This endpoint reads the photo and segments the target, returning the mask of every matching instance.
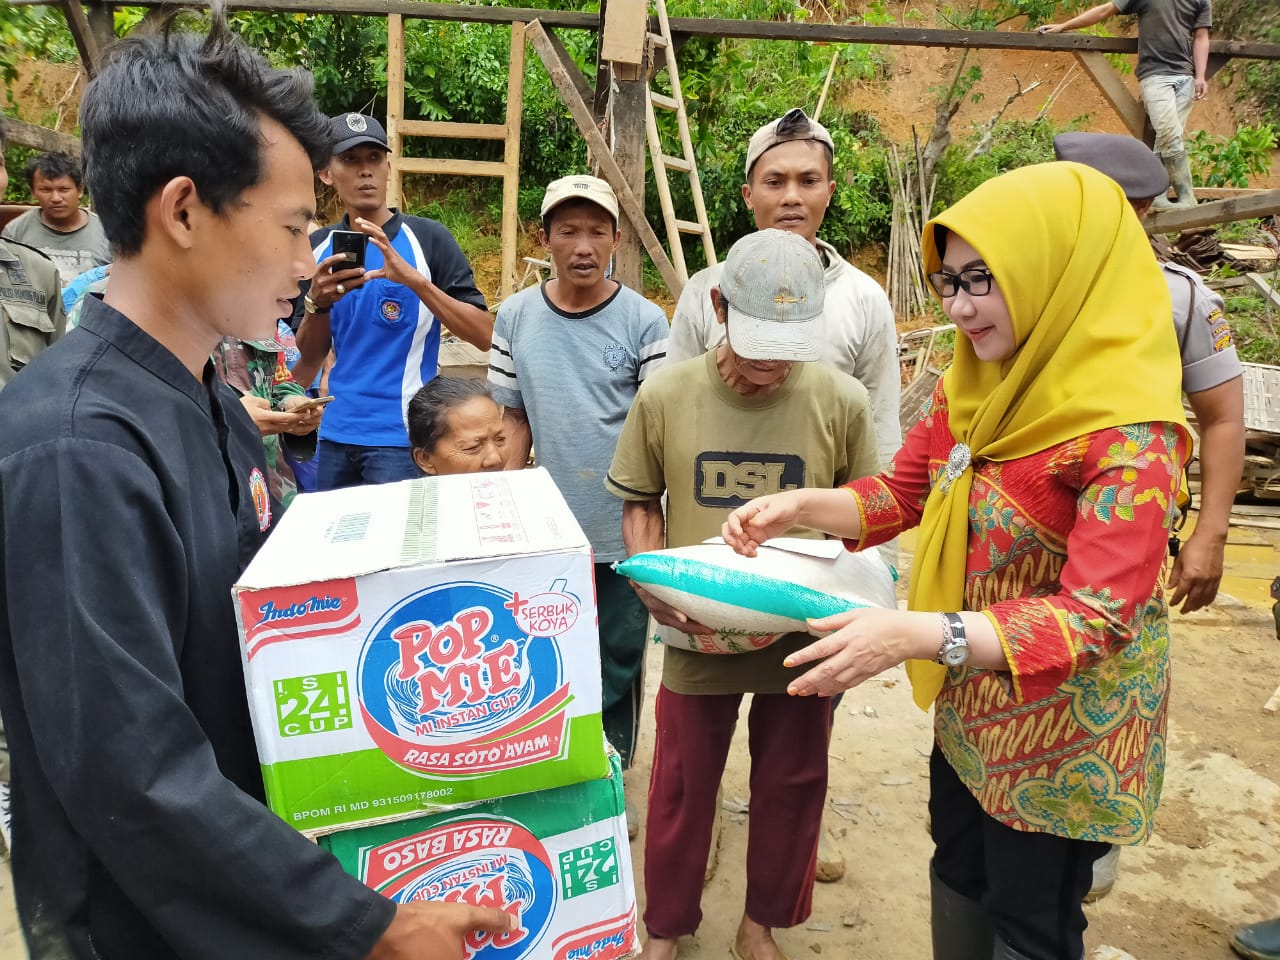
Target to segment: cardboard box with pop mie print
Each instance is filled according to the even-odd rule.
[[[611,777],[537,793],[483,802],[468,808],[400,822],[346,830],[318,838],[352,875],[397,903],[419,900],[462,902],[506,910],[514,919],[513,929],[501,935],[473,933],[464,944],[465,960],[621,960],[637,951],[636,906],[618,758],[611,754]]]
[[[543,469],[430,478],[298,496],[234,589],[249,702],[270,808],[307,834],[603,778],[607,772],[600,713],[602,691],[591,548],[548,474]]]

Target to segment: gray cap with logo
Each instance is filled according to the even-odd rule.
[[[722,297],[728,304],[728,338],[732,351],[744,359],[766,361],[813,361],[818,359],[815,322],[823,313],[825,285],[823,265],[815,246],[792,232],[770,228],[746,235],[734,244],[726,257],[719,286]]]

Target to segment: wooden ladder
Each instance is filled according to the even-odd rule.
[[[512,22],[506,115],[503,123],[477,123],[404,120],[404,78],[405,64],[403,15],[388,14],[387,127],[391,172],[388,187],[388,205],[397,206],[401,203],[403,174],[408,173],[498,177],[503,178],[501,279],[498,299],[504,299],[517,289],[516,261],[519,230],[518,209],[519,163],[526,34],[526,24]],[[460,159],[404,157],[403,140],[408,136],[504,141],[503,161],[480,161]]]
[[[671,89],[670,96],[655,92],[652,86],[658,72],[656,64],[647,89],[646,120],[647,136],[651,162],[665,223],[672,262],[682,281],[689,279],[683,248],[683,235],[693,235],[701,238],[708,265],[714,265],[717,260],[694,155],[688,120],[681,89],[675,53],[665,0],[654,0],[660,32],[647,34],[654,61],[661,50]],[[670,170],[688,175],[696,219],[690,220],[676,217],[669,178]],[[677,118],[681,156],[666,153],[661,140],[656,112],[658,108],[674,112]]]

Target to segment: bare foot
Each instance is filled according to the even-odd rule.
[[[735,953],[738,960],[788,960],[774,940],[770,928],[762,926],[744,915],[737,932],[734,943]]]
[[[674,960],[677,956],[677,947],[678,941],[674,939],[666,939],[650,937],[648,941],[638,956],[636,960]]]

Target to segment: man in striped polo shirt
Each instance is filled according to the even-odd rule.
[[[624,421],[641,383],[664,360],[668,326],[663,310],[606,274],[619,240],[617,199],[608,184],[595,177],[580,175],[561,178],[548,186],[542,206],[539,238],[553,262],[555,278],[506,299],[498,310],[490,359],[489,380],[495,400],[504,405],[508,431],[509,469],[523,467],[533,446],[538,464],[548,469],[589,539],[594,553],[603,675],[604,732],[629,767],[634,750],[642,692],[642,670],[648,613],[626,579],[615,574],[609,565],[627,556],[621,537],[621,502],[606,491],[603,482]]]

